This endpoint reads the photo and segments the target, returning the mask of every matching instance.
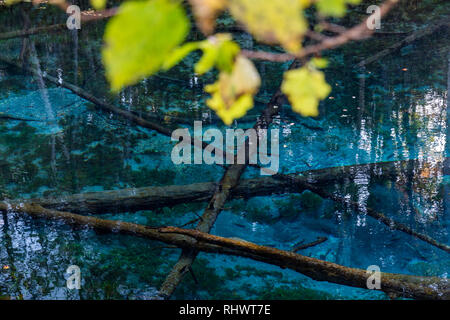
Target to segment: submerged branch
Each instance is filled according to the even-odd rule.
[[[217,182],[203,182],[184,185],[176,185],[148,187],[84,193],[54,198],[46,198],[26,200],[13,200],[14,203],[27,202],[41,205],[47,208],[80,213],[98,214],[120,212],[131,212],[166,207],[171,207],[179,204],[193,202],[204,202],[211,198],[218,186]],[[361,170],[365,170],[371,179],[394,179],[401,175],[412,175],[409,168],[417,168],[419,164],[426,167],[432,165],[418,160],[394,161],[344,166],[310,170],[297,173],[287,174],[250,179],[244,179],[232,190],[231,198],[249,198],[259,196],[265,196],[273,194],[294,193],[300,193],[307,189],[306,183],[319,187],[340,184],[355,179]],[[439,166],[444,164],[439,162],[433,165]]]
[[[36,27],[22,30],[18,30],[2,33],[0,35],[0,40],[6,40],[10,39],[27,37],[33,35],[52,32],[65,31],[63,30],[69,31],[65,22],[61,24],[57,24],[46,26]],[[111,17],[116,14],[118,8],[112,8],[107,10],[99,11],[85,11],[81,12],[81,22],[87,23],[104,19]]]
[[[292,252],[296,252],[302,250],[318,245],[328,240],[328,238],[324,237],[318,237],[318,239],[312,242],[311,243],[298,245],[292,249]]]
[[[94,104],[94,106],[103,111],[112,113],[117,116],[130,121],[136,125],[145,128],[153,130],[168,137],[172,137],[173,128],[165,126],[141,117],[135,113],[118,107],[108,102],[93,95],[81,88],[73,84],[40,71],[32,67],[26,67],[7,57],[0,55],[0,60],[10,65],[28,72],[60,87],[66,88],[78,96]],[[196,145],[206,148],[209,144],[203,141],[198,141],[194,136],[190,141],[192,145],[196,146]],[[216,148],[216,152],[220,152],[225,156],[229,153],[225,150],[221,150],[220,148]],[[224,165],[218,164],[218,166],[224,167]],[[146,116],[150,116],[148,112]]]
[[[172,227],[166,227],[154,228],[127,222],[98,219],[94,217],[46,209],[38,205],[25,204],[12,206],[0,202],[0,212],[15,212],[21,214],[26,214],[36,218],[43,218],[53,220],[60,220],[72,226],[79,227],[89,227],[99,231],[132,235],[163,242],[167,244],[190,250],[244,257],[296,271],[318,281],[326,281],[338,284],[367,289],[368,275],[365,270],[347,267],[333,263],[274,248],[258,245],[250,242],[236,240],[215,236],[196,230],[189,230]],[[381,291],[395,296],[418,299],[450,299],[450,280],[436,277],[423,277],[399,274],[381,273]]]
[[[53,24],[55,25],[37,27],[33,28],[26,29],[7,32],[0,34],[0,40],[4,40],[18,38],[27,37],[31,35],[36,35],[34,34],[53,32],[57,31],[68,30],[66,24]]]
[[[356,67],[362,67],[375,61],[380,59],[385,56],[406,45],[412,42],[425,36],[433,33],[443,26],[450,26],[450,21],[447,19],[445,19],[426,27],[416,31],[402,40],[397,42],[391,46],[381,51],[358,63]]]
[[[401,231],[414,237],[430,244],[450,254],[450,246],[439,242],[436,240],[424,234],[420,233],[401,223],[400,223],[369,207],[361,208],[361,205],[359,203],[334,194],[329,193],[322,189],[311,185],[309,185],[309,190],[319,195],[324,198],[328,198],[345,205],[349,205],[351,207],[355,210],[367,215],[381,222],[387,226],[391,229]]]
[[[300,193],[306,190],[312,191],[325,198],[350,206],[357,211],[362,211],[360,204],[323,190],[326,186],[335,185],[354,180],[362,170],[370,174],[371,179],[395,179],[400,176],[407,177],[413,175],[412,169],[422,165],[429,168],[429,164],[415,160],[404,160],[387,162],[346,166],[313,170],[292,174],[279,174],[273,177],[267,177],[241,180],[231,191],[229,198],[247,198],[287,193]],[[137,188],[79,194],[53,199],[14,200],[8,203],[15,205],[23,203],[41,205],[47,208],[82,213],[96,214],[118,212],[133,212],[164,207],[169,207],[183,203],[196,202],[204,202],[211,198],[219,187],[218,183],[212,182],[206,182],[186,185],[175,185],[169,186]],[[426,235],[415,231],[409,227],[390,218],[366,206],[364,213],[381,222],[392,229],[404,232],[447,252],[450,252],[449,246],[441,243]],[[445,163],[450,158],[445,158]],[[440,166],[439,162],[434,166]]]
[[[10,120],[15,121],[32,122],[45,122],[45,120],[35,119],[27,118],[17,117],[2,113],[1,111],[0,113],[0,120]]]

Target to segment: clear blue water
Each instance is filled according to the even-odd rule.
[[[331,64],[326,71],[327,81],[334,87],[330,97],[321,104],[319,118],[302,118],[285,105],[271,127],[280,129],[280,173],[287,173],[348,165],[414,159],[422,160],[410,175],[375,181],[368,170],[361,170],[354,180],[330,187],[334,192],[380,212],[444,243],[450,244],[450,226],[449,169],[443,161],[449,156],[448,127],[448,89],[450,85],[449,27],[410,43],[362,69],[355,66],[358,62],[406,37],[405,33],[427,25],[419,14],[417,20],[392,28],[396,33],[381,33],[362,43],[349,44],[328,54]],[[169,156],[174,143],[167,137],[96,109],[93,105],[70,91],[40,80],[0,61],[0,112],[16,117],[45,120],[41,122],[0,120],[0,196],[3,200],[54,197],[77,193],[161,185],[185,184],[220,180],[223,168],[210,165],[174,165]],[[16,299],[147,299],[155,294],[180,252],[163,244],[134,237],[114,234],[101,234],[89,229],[73,229],[60,222],[33,219],[13,212],[0,214],[0,297]],[[365,270],[369,265],[377,265],[385,272],[447,277],[450,270],[450,257],[447,253],[401,232],[391,230],[372,218],[345,206],[313,195],[307,191],[301,194],[288,194],[229,201],[219,217],[211,233],[226,237],[234,237],[287,250],[300,241],[307,243],[323,236],[329,239],[323,243],[300,252],[305,255]],[[65,32],[42,34],[28,38],[27,58],[37,59],[43,71],[77,85],[89,92],[121,107],[140,113],[153,112],[192,120],[206,118],[204,128],[213,127],[225,130],[206,107],[203,85],[212,81],[214,74],[197,79],[191,70],[196,57],[190,56],[174,70],[148,79],[115,95],[109,92],[99,54],[104,23],[100,22],[85,27],[78,33]],[[200,253],[193,267],[198,283],[188,274],[173,296],[178,299],[279,298],[314,299],[387,299],[383,293],[315,281],[295,272],[242,258]],[[153,210],[105,214],[100,217],[150,225],[182,225],[203,213],[206,202]],[[263,81],[255,107],[244,120],[238,120],[233,127],[249,128],[279,85],[282,73],[289,65],[257,62]],[[66,268],[73,264],[80,266],[82,273],[82,289],[77,291],[66,289]],[[0,40],[0,54],[13,58],[20,56],[23,39]],[[22,29],[18,8],[8,14],[1,10],[2,31]],[[235,38],[246,48],[260,48],[245,33],[236,33]],[[42,12],[28,8],[32,23],[38,25]],[[243,178],[258,177],[259,171],[248,167]],[[439,18],[448,14],[448,6],[440,6]],[[56,11],[49,24],[62,20]]]

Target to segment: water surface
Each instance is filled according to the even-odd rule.
[[[352,267],[365,269],[371,265],[378,265],[382,271],[447,278],[450,267],[449,254],[406,234],[392,230],[365,214],[366,208],[372,208],[446,244],[450,244],[449,152],[448,133],[449,43],[450,36],[448,26],[410,43],[361,69],[359,62],[403,39],[412,32],[448,16],[448,5],[442,0],[410,12],[402,23],[394,24],[395,16],[371,39],[361,43],[352,43],[325,55],[331,60],[325,76],[334,90],[321,105],[319,118],[303,118],[284,105],[271,127],[280,129],[280,174],[349,165],[418,159],[413,168],[399,169],[397,176],[377,179],[368,167],[359,166],[354,178],[328,187],[329,191],[359,203],[360,210],[356,212],[348,205],[321,198],[310,191],[229,201],[218,218],[212,234],[238,238],[287,250],[299,242],[308,243],[325,236],[328,241],[300,252],[306,255]],[[42,121],[36,122],[0,119],[0,197],[4,200],[57,197],[86,192],[216,181],[223,175],[223,168],[212,165],[174,165],[169,157],[174,143],[170,138],[103,111],[67,89],[52,84],[0,61],[0,112],[16,117]],[[148,299],[154,295],[181,252],[163,244],[130,236],[97,233],[90,229],[73,229],[61,222],[38,220],[12,212],[0,214],[0,297],[16,299]],[[167,126],[176,128],[173,118],[186,119],[182,125],[192,130],[193,120],[203,120],[204,128],[226,129],[206,106],[203,86],[213,81],[214,73],[198,78],[191,71],[198,56],[192,55],[171,71],[158,74],[114,95],[109,92],[100,55],[105,21],[82,26],[82,30],[40,34],[24,39],[0,40],[0,54],[17,60],[25,41],[27,46],[23,62],[25,66],[38,65],[41,71],[74,84],[99,98],[143,116],[149,113],[165,116]],[[298,273],[242,258],[201,253],[193,267],[198,283],[188,274],[175,293],[176,299],[362,299],[387,299],[383,293],[314,281]],[[180,226],[202,214],[207,203],[194,203],[161,209],[102,214],[102,218],[122,220],[151,226],[172,225]],[[23,9],[33,27],[64,22],[64,16],[54,8],[43,6],[40,10],[27,5],[0,9],[1,32],[24,29]],[[276,90],[289,63],[256,62],[263,80],[255,108],[243,119],[237,121],[232,127],[249,128]],[[81,267],[82,290],[67,290],[65,271],[72,263]],[[265,49],[242,31],[232,34],[244,49]],[[243,178],[259,177],[259,171],[248,167]],[[357,22],[360,16],[356,8],[348,20]]]

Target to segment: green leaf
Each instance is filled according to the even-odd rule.
[[[346,3],[353,4],[353,5],[358,4],[359,4],[361,0],[319,0],[315,3],[319,11],[322,15],[327,16],[341,17],[345,15],[346,11]]]
[[[91,5],[92,5],[95,10],[101,10],[105,8],[107,0],[90,0]]]
[[[5,4],[8,5],[12,5],[20,2],[23,0],[5,0]]]
[[[227,72],[231,72],[233,67],[235,57],[239,53],[240,49],[239,45],[232,41],[225,41],[220,45],[217,60],[217,68],[221,71]]]
[[[324,58],[320,58],[314,57],[316,58],[312,58],[310,62],[311,62],[311,65],[315,68],[322,69],[327,67],[328,65],[328,60]]]
[[[221,71],[228,72],[232,71],[234,60],[241,48],[234,42],[229,34],[218,34],[209,38],[200,43],[200,49],[203,50],[203,54],[201,58],[195,66],[195,72],[200,75],[205,73],[215,66]]]
[[[199,61],[195,64],[194,69],[195,73],[201,75],[207,72],[214,67],[215,64],[217,60],[218,53],[218,49],[216,46],[210,45],[206,45],[202,47],[203,53],[203,54]]]
[[[199,42],[189,42],[178,48],[172,51],[168,58],[167,57],[163,63],[162,69],[167,70],[171,68],[177,64],[193,51],[199,49]]]
[[[318,116],[318,108],[319,100],[324,99],[331,91],[331,87],[326,82],[323,72],[305,67],[292,70],[285,72],[282,87],[282,91],[288,98],[292,105],[293,110],[299,113],[303,116]]]
[[[167,57],[186,37],[189,29],[189,21],[179,3],[168,0],[151,0],[138,2],[126,2],[121,5],[118,14],[111,19],[106,28],[104,38],[106,45],[102,53],[107,76],[113,90],[117,91],[125,86],[133,84],[142,79],[151,75],[159,70]]]

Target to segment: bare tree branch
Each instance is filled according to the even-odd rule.
[[[323,51],[333,49],[342,45],[350,41],[362,40],[368,38],[375,31],[368,28],[368,22],[374,17],[375,13],[374,13],[359,24],[341,33],[334,37],[329,37],[317,44],[304,47],[298,54],[280,54],[268,52],[256,51],[252,51],[246,50],[242,52],[247,58],[265,60],[279,62],[285,62],[296,58],[300,59],[312,55],[320,53]],[[383,17],[388,13],[399,0],[386,0],[380,7],[380,16]]]
[[[378,60],[394,51],[414,41],[432,33],[433,33],[443,26],[450,26],[450,20],[447,18],[437,22],[433,24],[414,32],[402,40],[395,43],[389,47],[381,51],[358,63],[356,67],[362,67],[375,61]]]
[[[333,263],[270,247],[262,246],[243,240],[230,239],[211,235],[197,230],[190,230],[173,227],[163,227],[155,228],[127,222],[101,219],[90,216],[85,216],[47,209],[37,205],[22,204],[13,206],[9,204],[0,203],[0,212],[25,214],[35,218],[42,218],[52,220],[60,220],[72,226],[79,227],[89,227],[99,231],[132,235],[163,242],[167,244],[190,250],[244,257],[296,271],[318,281],[326,281],[343,285],[367,289],[368,275],[365,270],[347,267]],[[450,299],[450,280],[436,277],[422,277],[409,275],[386,273],[381,273],[382,285],[380,290],[390,295],[418,299],[430,299],[445,300]]]
[[[328,238],[324,237],[319,237],[317,240],[310,243],[306,244],[299,245],[293,248],[292,251],[295,252],[309,248],[320,244],[328,240]]]
[[[26,29],[7,32],[0,34],[0,40],[4,40],[16,38],[26,37],[40,33],[53,32],[68,30],[66,23],[61,24],[56,24],[48,26],[44,26]],[[96,11],[92,10],[88,11],[81,11],[81,22],[87,23],[105,19],[114,16],[117,12],[118,8],[112,8],[101,11]]]

